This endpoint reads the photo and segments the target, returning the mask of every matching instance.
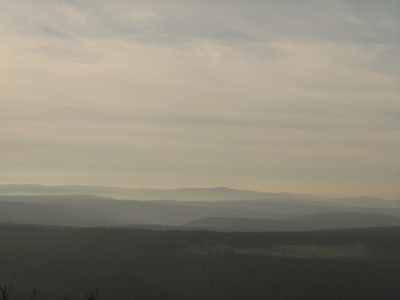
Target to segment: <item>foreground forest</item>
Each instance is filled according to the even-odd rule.
[[[48,300],[63,299],[84,299],[88,291],[99,289],[99,299],[125,300],[130,299],[398,299],[400,289],[400,227],[294,232],[235,233],[203,231],[168,231],[127,228],[81,228],[14,225],[0,225],[0,232],[0,286],[4,286],[15,276],[10,299],[29,299],[34,287],[38,292],[36,299]]]

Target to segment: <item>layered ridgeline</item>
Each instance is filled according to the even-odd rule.
[[[199,229],[237,231],[291,231],[342,228],[400,226],[400,200],[385,200],[367,197],[347,198],[333,198],[283,193],[269,193],[223,188],[156,190],[158,189],[133,189],[109,187],[74,186],[8,185],[0,185],[0,223],[33,224],[69,226],[136,226],[141,227],[178,226],[182,229]]]

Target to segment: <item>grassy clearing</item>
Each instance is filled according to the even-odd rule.
[[[229,253],[240,254],[263,255],[281,257],[293,257],[316,258],[363,258],[367,258],[368,256],[364,247],[359,243],[353,243],[355,244],[341,245],[322,245],[324,246],[316,245],[275,245],[267,247],[259,248],[237,247],[233,248],[225,246],[220,246],[214,245],[201,248],[192,246],[191,251],[199,254],[210,255],[226,254]]]

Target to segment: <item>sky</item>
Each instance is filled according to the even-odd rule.
[[[325,195],[376,196],[388,199],[400,199],[400,2],[396,0],[303,0],[260,1],[158,0],[153,1],[93,0],[0,0],[0,183],[72,184],[159,188],[200,187],[222,186],[272,192],[289,192]]]

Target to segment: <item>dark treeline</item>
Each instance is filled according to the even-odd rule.
[[[47,300],[64,299],[85,299],[88,290],[99,289],[99,300],[156,299],[397,299],[400,294],[400,228],[381,228],[308,232],[224,233],[201,231],[171,231],[113,228],[69,228],[3,225],[0,228],[0,285],[6,284],[15,273],[11,299],[29,299],[33,286],[38,292],[37,299]],[[288,249],[303,249],[305,256],[309,248],[322,252],[306,257],[278,252],[281,245]],[[353,255],[324,257],[323,249],[330,249],[338,253],[347,246],[358,251]]]

